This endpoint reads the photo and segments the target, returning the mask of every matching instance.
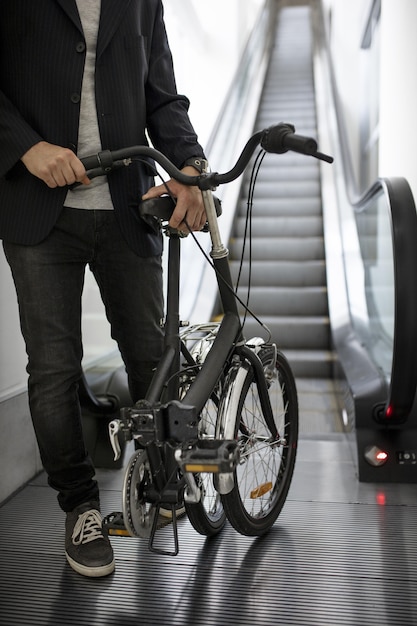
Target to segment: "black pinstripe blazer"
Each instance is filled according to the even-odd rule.
[[[34,144],[42,140],[76,150],[82,80],[85,57],[85,44],[75,0],[0,0],[0,238],[21,244],[36,244],[48,235],[59,215],[66,195],[66,188],[51,189],[29,173],[20,161],[21,156]],[[102,0],[102,11],[97,46],[96,73],[96,97],[99,125],[103,148],[110,149],[146,143],[145,132],[146,128],[153,144],[180,167],[188,157],[203,155],[188,117],[188,99],[177,94],[171,56],[164,26],[162,0]],[[110,190],[120,228],[131,247],[142,256],[156,254],[160,251],[160,238],[147,231],[137,217],[136,209],[140,197],[153,182],[143,165],[137,164],[113,173],[109,177]]]

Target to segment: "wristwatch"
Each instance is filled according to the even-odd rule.
[[[184,162],[182,167],[189,166],[191,166],[195,168],[201,174],[207,171],[208,171],[208,162],[205,158],[201,157],[192,157],[190,158],[189,158]]]

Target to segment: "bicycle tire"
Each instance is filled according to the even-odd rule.
[[[207,536],[212,536],[220,532],[226,521],[226,516],[221,498],[214,485],[214,475],[209,473],[201,473],[194,476],[201,491],[201,500],[197,503],[185,502],[186,513],[193,528],[200,534]],[[201,416],[199,426],[199,438],[209,438],[213,439],[215,437],[218,406],[218,395],[215,391],[204,407]]]
[[[215,487],[213,474],[207,473],[193,475],[201,491],[201,498],[199,502],[195,503],[185,501],[185,507],[188,518],[192,526],[198,533],[210,537],[220,532],[226,521],[226,516],[221,498]],[[198,434],[200,439],[215,438],[218,412],[222,385],[219,381],[205,405],[200,415]],[[212,344],[218,324],[197,327],[199,330],[207,328],[207,335],[196,342],[190,351],[197,364],[201,365]],[[182,385],[184,393],[192,382],[192,378],[187,382]]]
[[[298,402],[294,377],[287,360],[284,355],[272,346],[263,345],[259,350],[258,355],[264,368],[270,364],[276,352],[275,375],[268,383],[268,391],[272,406],[275,425],[280,436],[279,440],[273,439],[262,412],[253,366],[246,362],[230,373],[225,394],[227,406],[234,408],[234,415],[229,416],[230,429],[239,443],[240,453],[240,461],[234,473],[234,488],[228,493],[221,496],[227,518],[233,527],[240,533],[247,536],[259,536],[268,531],[277,519],[286,500],[294,469],[298,436]]]

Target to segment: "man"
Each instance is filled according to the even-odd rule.
[[[137,216],[137,207],[142,194],[153,197],[163,193],[163,186],[155,187],[148,167],[141,162],[90,182],[79,158],[106,149],[146,143],[146,131],[154,145],[187,173],[196,174],[203,152],[188,117],[188,99],[177,94],[171,56],[164,26],[162,0],[2,0],[0,7],[0,234],[17,290],[22,331],[28,355],[30,409],[42,460],[51,486],[58,491],[58,502],[66,514],[66,558],[75,571],[88,576],[105,576],[115,569],[112,548],[102,527],[98,489],[91,460],[84,447],[77,389],[81,371],[82,348],[80,327],[82,286],[85,267],[88,263],[98,283],[113,336],[118,343],[127,371],[133,401],[143,397],[150,379],[150,374],[161,353],[162,332],[158,321],[162,318],[161,236],[149,231]],[[169,182],[178,202],[170,223],[174,228],[199,230],[206,220],[199,190]]]

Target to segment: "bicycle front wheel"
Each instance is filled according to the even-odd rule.
[[[265,371],[274,371],[273,375],[267,378],[268,391],[273,413],[273,425],[263,414],[253,366],[246,362],[230,374],[225,396],[229,414],[226,418],[240,449],[240,461],[234,473],[234,487],[231,492],[222,495],[222,500],[226,515],[231,524],[239,533],[249,536],[261,535],[268,531],[276,520],[285,502],[291,481],[295,463],[298,434],[298,405],[295,381],[290,367],[284,355],[273,347],[265,345],[260,348],[258,355]]]

